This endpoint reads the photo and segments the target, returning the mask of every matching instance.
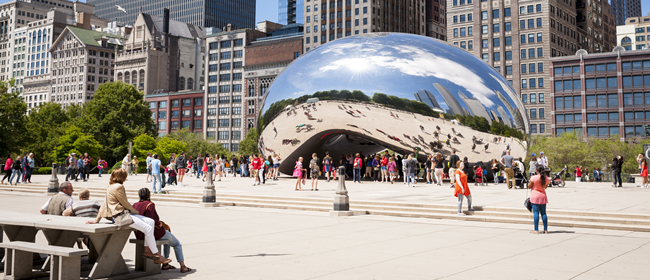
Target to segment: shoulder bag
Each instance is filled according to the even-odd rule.
[[[111,216],[114,223],[118,228],[118,230],[122,229],[123,227],[127,227],[134,223],[134,222],[130,214],[130,211],[125,209],[123,212],[116,215],[113,215],[113,214],[108,206],[107,202],[108,200],[107,193],[106,195],[105,204],[106,208]]]

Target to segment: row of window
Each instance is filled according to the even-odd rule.
[[[536,124],[531,124],[530,126],[530,130],[532,134],[534,134],[538,133],[537,131],[538,125]],[[545,133],[545,125],[546,124],[543,123],[539,124],[539,133]]]
[[[215,135],[217,135],[216,139],[221,140],[240,140],[241,138],[241,131],[208,131],[206,135],[207,139],[215,139]],[[233,146],[235,145],[239,145],[237,144],[233,144]],[[228,145],[226,144],[221,144],[224,145]],[[226,147],[228,146],[223,146]]]
[[[242,62],[240,61],[236,61],[238,62],[231,62],[216,64],[209,64],[209,70],[210,72],[226,70],[235,69],[241,69],[242,67]]]
[[[544,87],[544,82],[543,78],[530,78],[528,79],[522,79],[521,86],[522,89],[530,88],[543,87]]]
[[[534,108],[530,109],[526,109],[529,113],[529,117],[533,119],[538,118],[545,118],[545,109],[543,108]]]
[[[601,112],[597,113],[586,113],[586,123],[605,122],[619,122],[619,112]],[[623,116],[625,122],[644,122],[650,120],[650,111],[637,111],[635,112],[624,112]],[[555,115],[555,120],[556,124],[561,124],[582,123],[582,114],[559,114]]]
[[[639,27],[635,28],[635,33],[640,33],[649,32],[650,34],[650,26],[646,27]]]
[[[337,7],[343,7],[343,2],[344,1],[341,0],[337,1],[332,1],[328,4],[330,9],[334,9]],[[363,3],[367,3],[368,1],[369,0],[354,0],[355,4],[359,4],[362,1]],[[322,2],[321,6],[321,10],[325,11],[327,8],[327,4]],[[348,6],[352,5],[352,0],[346,0],[345,2],[346,6]],[[319,6],[317,5],[319,4],[314,4],[314,11],[318,11]],[[307,5],[306,7],[306,11],[310,13],[311,6]],[[310,0],[306,0],[306,2],[310,3]]]
[[[618,72],[617,63],[601,63],[599,64],[589,64],[584,66],[585,73],[602,72]],[[643,61],[627,61],[621,63],[621,71],[635,71],[650,70],[650,60]],[[580,75],[580,66],[566,66],[562,67],[554,67],[554,76]]]
[[[544,101],[544,93],[530,93],[528,94],[522,94],[522,102],[525,103],[543,103]]]
[[[618,89],[618,77],[603,77],[601,78],[591,78],[585,79],[585,90],[595,90]],[[629,88],[635,88],[650,87],[650,75],[636,75],[632,76],[622,76],[622,84],[624,89]],[[581,90],[581,79],[574,79],[572,80],[563,80],[555,81],[554,84],[555,92],[568,92]]]
[[[181,102],[183,107],[191,107],[192,105],[192,98],[188,98],[180,100],[178,99],[175,100],[171,100],[171,107],[175,108],[180,106]],[[161,101],[157,102],[149,102],[149,108],[151,109],[155,109],[157,105],[158,107],[159,108],[167,108],[168,102],[166,101]],[[203,104],[203,99],[204,98],[200,97],[198,98],[194,98],[193,100],[194,102],[194,106],[202,106]]]
[[[616,135],[620,136],[619,131],[619,127],[613,126],[615,127],[587,127],[587,135],[594,137],[607,137]],[[630,137],[645,136],[644,130],[643,126],[624,126],[625,133],[625,137]],[[556,135],[560,135],[564,133],[573,133],[582,134],[582,127],[577,127],[575,128],[556,128]]]
[[[231,86],[229,85],[223,85],[219,86],[209,86],[208,89],[208,93],[226,93],[231,92]],[[232,87],[232,91],[235,92],[241,92],[242,90],[242,85],[240,84],[233,84]]]
[[[229,59],[234,57],[235,58],[239,58],[243,57],[243,50],[239,50],[235,51],[229,51],[217,53],[211,53],[209,56],[209,60],[212,61],[220,59]]]
[[[192,110],[180,110],[182,111],[176,110],[172,110],[171,113],[171,118],[179,118],[179,115],[182,115],[183,118],[192,117],[201,117],[202,115],[202,109],[194,109],[194,115],[192,115]],[[166,119],[167,117],[167,111],[158,111],[158,115],[157,118],[160,119]],[[152,118],[156,120],[156,112],[152,112]]]
[[[528,65],[526,64],[521,64],[521,73],[524,74],[528,72],[529,73],[540,73],[544,72],[544,70],[543,63],[541,62],[537,63],[529,63]],[[537,55],[540,57],[543,55]],[[541,48],[537,49],[540,50],[541,50]]]
[[[457,16],[453,16],[453,22],[456,23],[460,21],[460,22],[473,21],[473,17],[472,13],[470,13],[466,15],[464,14]]]
[[[207,110],[207,114],[208,116],[212,116],[217,115],[217,109],[218,109],[219,115],[230,115],[230,107],[224,107],[222,108],[210,108]],[[239,115],[237,114],[241,114],[241,107],[232,107],[232,114]]]
[[[218,123],[218,127],[230,127],[232,123],[232,127],[240,127],[241,125],[241,119],[239,118],[234,118],[230,119],[212,119],[208,120],[208,128],[216,128]]]
[[[586,109],[609,108],[619,108],[618,94],[604,94],[600,95],[585,95]],[[650,92],[644,93],[623,93],[623,107],[650,107]],[[566,96],[564,97],[555,97],[555,110],[569,110],[582,109],[582,100],[581,96]]]
[[[211,105],[217,104],[217,100],[218,100],[218,104],[227,104],[231,103],[231,97],[229,96],[222,96],[220,97],[210,97],[208,99],[208,104]],[[236,96],[232,96],[232,103],[241,103],[242,100],[240,95],[234,95]]]
[[[175,130],[175,129],[179,129],[179,124],[181,125],[180,128],[193,130],[194,129],[201,129],[202,127],[202,120],[197,120],[189,121],[191,120],[187,120],[183,121],[171,121],[170,124],[170,129]],[[162,121],[158,122],[158,130],[167,130],[167,122],[165,121]],[[193,123],[194,124],[192,128],[189,126]]]
[[[227,41],[215,42],[209,43],[209,49],[212,50],[218,49],[221,48],[229,48],[233,46],[237,47],[238,46],[243,46],[243,39],[235,39],[237,40]]]

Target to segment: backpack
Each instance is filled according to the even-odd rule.
[[[359,160],[358,158],[354,160],[353,168],[354,166],[355,168],[359,166],[360,164],[360,158]]]

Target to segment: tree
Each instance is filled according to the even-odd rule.
[[[66,157],[71,153],[81,154],[86,153],[94,159],[99,155],[103,147],[93,136],[83,133],[79,127],[72,125],[66,129],[65,134],[58,138],[59,146],[55,147],[52,156],[52,160],[60,164],[64,162]]]
[[[139,158],[146,158],[147,153],[152,153],[152,154],[156,152],[157,142],[156,144],[156,139],[147,134],[142,134],[138,136],[133,140],[133,154]]]
[[[176,153],[177,155],[181,152],[187,150],[187,144],[180,141],[174,140],[167,136],[165,136],[158,141],[156,149],[156,152],[163,163],[166,163],[166,159],[170,157],[172,153]]]
[[[69,120],[68,116],[60,104],[47,102],[40,105],[32,110],[27,117],[27,131],[25,141],[26,145],[24,150],[34,153],[34,157],[36,166],[49,166],[52,162],[52,153],[59,144],[59,137],[65,134],[65,127]]]
[[[258,134],[256,129],[253,128],[249,130],[249,131],[245,138],[239,144],[239,154],[246,155],[256,154],[259,153],[258,144],[259,134]]]
[[[203,138],[203,135],[198,133],[193,133],[186,129],[182,129],[167,136],[171,139],[183,142],[183,143],[187,144],[187,148],[184,150],[187,157],[191,156],[195,156],[199,154],[199,153],[203,154],[208,153],[214,156],[224,156],[228,158],[231,157],[232,154],[219,143],[210,142]]]
[[[120,82],[111,82],[100,85],[94,96],[94,99],[84,107],[84,120],[87,120],[83,126],[84,130],[91,132],[100,142],[104,147],[103,157],[107,159],[120,159],[127,153],[129,141],[142,134],[147,134],[154,137],[156,132],[148,104],[144,101],[142,92],[137,91],[134,86]]]
[[[8,92],[9,88],[13,88],[14,82],[13,77],[9,82],[0,81],[0,156],[3,157],[9,153],[18,151],[25,135],[26,130],[25,126],[26,120],[27,105],[19,95],[18,92]]]

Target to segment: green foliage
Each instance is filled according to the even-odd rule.
[[[246,155],[256,154],[259,153],[258,144],[259,134],[258,134],[256,129],[252,129],[251,128],[245,138],[240,142],[239,149],[239,154]]]
[[[34,157],[36,166],[44,166],[51,165],[52,161],[51,155],[53,151],[59,144],[58,140],[65,132],[65,128],[69,120],[69,116],[60,104],[47,102],[40,105],[32,110],[27,117],[27,136],[25,140],[26,145],[25,150],[34,153]]]
[[[33,174],[39,174],[44,175],[51,174],[52,172],[52,167],[41,167],[41,168],[33,170],[32,173]]]
[[[171,138],[167,136],[160,139],[157,144],[156,152],[159,156],[160,161],[165,163],[164,159],[168,159],[172,153],[176,153],[177,155],[181,152],[187,150],[187,144],[183,142],[176,140],[171,139]]]
[[[122,164],[121,160],[119,161],[118,161],[110,168],[106,174],[111,174],[113,170],[121,168]]]
[[[549,160],[549,164],[552,170],[558,171],[566,165],[571,170],[578,166],[583,166],[591,171],[595,168],[600,168],[604,172],[610,172],[609,165],[614,157],[620,155],[624,157],[623,173],[638,173],[638,165],[635,159],[638,154],[642,153],[643,144],[650,144],[650,140],[643,140],[636,144],[632,143],[621,142],[619,136],[613,136],[609,139],[589,138],[582,138],[582,134],[574,132],[572,133],[564,133],[560,136],[556,137],[545,137],[539,136],[532,139],[528,157],[533,153],[539,154],[539,152],[544,151],[546,156]]]
[[[8,82],[0,81],[0,156],[5,157],[8,153],[18,151],[23,144],[23,139],[25,135],[27,119],[25,115],[27,111],[27,105],[22,99],[17,92],[12,93],[7,91],[14,86],[14,80],[13,78]]]
[[[83,133],[79,127],[72,125],[66,129],[65,134],[58,138],[59,146],[55,147],[52,156],[52,161],[59,163],[64,163],[68,154],[73,152],[79,155],[86,153],[93,158],[97,158],[103,147],[99,142],[95,140],[93,136]]]
[[[155,135],[154,121],[151,118],[151,112],[148,105],[144,100],[144,96],[142,92],[137,91],[134,86],[120,82],[113,82],[100,85],[94,96],[94,100],[85,105],[81,119],[83,122],[84,131],[90,131],[99,141],[104,147],[102,157],[108,160],[119,160],[128,152],[128,142],[142,134]]]
[[[155,153],[156,145],[157,147],[156,139],[147,134],[141,134],[134,139],[132,148],[133,150],[133,155],[137,156],[137,158],[146,158],[148,153]]]
[[[219,156],[224,155],[229,158],[233,155],[219,143],[210,142],[203,138],[203,134],[199,133],[193,133],[186,129],[182,129],[178,131],[173,133],[168,136],[171,139],[183,142],[187,145],[186,149],[182,150],[186,153],[186,158],[189,158],[190,156],[195,157],[200,153],[204,154],[208,153],[214,156],[219,154]]]

